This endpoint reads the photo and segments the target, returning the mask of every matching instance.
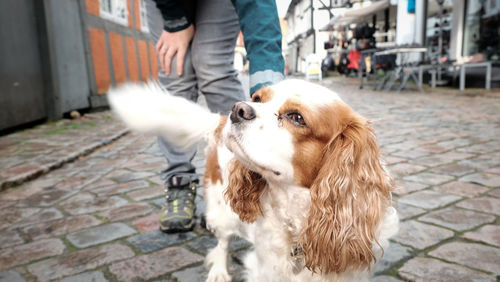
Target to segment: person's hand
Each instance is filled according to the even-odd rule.
[[[183,65],[188,46],[194,35],[195,31],[194,26],[191,24],[188,28],[175,32],[171,33],[163,30],[161,35],[156,45],[156,53],[157,53],[161,68],[167,76],[171,74],[171,65],[173,57],[177,54],[176,64],[177,73],[180,77],[183,72]]]

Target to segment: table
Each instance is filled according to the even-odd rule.
[[[416,65],[419,63],[410,61],[410,54],[417,53],[423,53],[427,52],[427,48],[421,47],[399,47],[397,48],[380,51],[374,53],[374,63],[376,63],[376,56],[395,54],[400,56],[400,65],[397,66],[393,72],[386,75],[382,80],[381,84],[377,86],[375,78],[375,88],[380,90],[383,86],[387,90],[391,89],[395,81],[399,79],[401,80],[400,86],[398,88],[398,92],[405,88],[409,78],[413,79],[417,85],[418,89],[423,93],[422,85],[416,74],[417,69]],[[387,80],[387,86],[385,84]]]
[[[491,62],[487,61],[486,62],[470,63],[463,64],[459,65],[460,69],[460,91],[464,91],[465,87],[465,80],[466,68],[479,67],[486,67],[486,76],[485,81],[486,79],[485,86],[485,87],[488,91],[491,87],[491,78],[492,66]]]
[[[373,57],[373,54],[378,50],[376,49],[366,49],[360,51],[361,55],[361,56],[358,69],[358,75],[360,79],[360,89],[363,89],[364,85],[363,70],[363,66],[365,66],[365,72],[367,67],[366,64],[361,60],[365,60],[367,56],[368,57]],[[374,74],[374,80],[376,84],[376,66],[373,60],[369,63],[371,64],[370,69],[372,69]],[[368,79],[369,74],[367,72],[366,76]]]

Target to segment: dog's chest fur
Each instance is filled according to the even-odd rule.
[[[258,265],[263,269],[269,269],[269,273],[282,273],[284,277],[289,276],[291,272],[300,272],[303,268],[303,262],[301,259],[301,254],[297,252],[299,234],[302,224],[307,218],[307,214],[310,204],[310,197],[308,189],[297,187],[284,187],[270,183],[262,195],[261,200],[264,216],[259,218],[256,223],[255,234],[255,250],[257,257],[267,257],[267,259],[257,261],[267,261],[266,265]],[[273,279],[277,279],[275,275]]]

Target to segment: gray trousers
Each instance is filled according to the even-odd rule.
[[[233,66],[235,43],[240,30],[238,18],[233,5],[230,0],[203,0],[196,6],[195,17],[195,35],[187,52],[183,68],[182,76],[177,76],[175,57],[172,63],[171,75],[167,77],[163,71],[159,71],[159,81],[171,94],[184,97],[195,102],[197,101],[198,93],[203,93],[210,111],[227,114],[235,103],[245,99],[241,83]],[[189,175],[193,180],[197,178],[195,168],[191,162],[197,150],[194,146],[186,152],[172,145],[158,136],[158,144],[162,153],[167,158],[167,167],[161,174],[162,179],[167,180],[176,175]],[[146,4],[148,20],[148,25],[152,41],[155,46],[163,30],[163,18],[154,1],[146,0]]]

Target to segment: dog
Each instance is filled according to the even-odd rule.
[[[174,144],[187,148],[202,139],[207,140],[206,157],[206,171],[204,179],[207,225],[218,239],[218,244],[205,258],[209,269],[207,281],[230,281],[231,277],[228,271],[228,245],[232,235],[238,235],[253,243],[254,247],[245,259],[246,278],[250,281],[368,281],[377,260],[381,258],[390,238],[398,231],[398,216],[391,204],[391,192],[395,187],[393,180],[383,165],[370,122],[352,109],[334,92],[324,87],[301,80],[289,79],[261,89],[254,94],[251,101],[236,103],[228,116],[212,113],[198,104],[168,94],[156,84],[128,85],[109,91],[110,106],[132,129],[145,133],[161,135]]]

